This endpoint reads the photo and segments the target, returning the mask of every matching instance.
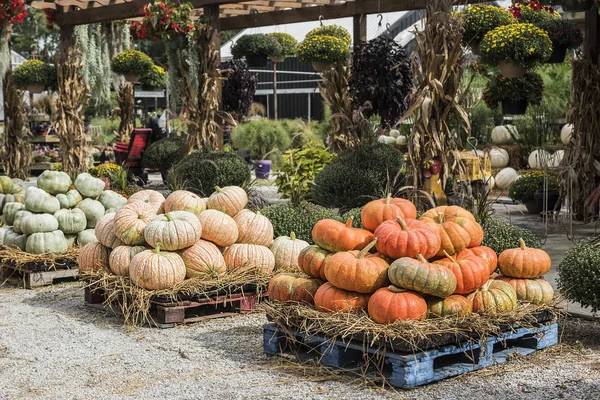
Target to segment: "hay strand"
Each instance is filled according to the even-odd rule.
[[[79,251],[79,247],[70,247],[65,254],[44,253],[42,254],[33,254],[16,248],[0,246],[0,264],[5,265],[9,265],[17,270],[25,269],[32,266],[39,270],[43,266],[46,271],[56,270],[57,267],[62,268],[67,267],[77,262]]]

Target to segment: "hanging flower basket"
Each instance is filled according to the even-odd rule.
[[[296,55],[297,44],[298,44],[295,38],[291,35],[286,33],[278,32],[274,32],[266,35],[275,41],[276,47],[274,52],[270,54],[270,58],[273,63],[277,63],[284,62],[286,57]]]
[[[54,67],[40,60],[35,59],[26,61],[15,68],[12,77],[15,84],[20,90],[27,90],[31,93],[41,93],[45,88],[54,86],[56,81],[56,72]]]
[[[513,78],[523,76],[525,69],[534,67],[547,61],[552,51],[552,42],[547,32],[533,24],[529,23],[521,23],[502,26],[494,29],[486,34],[480,44],[481,50],[481,58],[483,62],[492,65],[499,65],[504,76]],[[512,68],[506,64],[510,63],[522,68]]]
[[[140,77],[150,73],[154,65],[151,58],[146,54],[136,50],[126,50],[116,55],[111,62],[111,67],[114,73],[123,75],[127,81],[134,83],[139,81]]]
[[[315,36],[307,37],[298,47],[298,55],[301,62],[312,64],[316,71],[323,71],[328,69],[335,65],[346,64],[350,55],[349,46],[345,40],[334,36]]]
[[[564,11],[573,12],[584,12],[590,10],[594,4],[594,0],[563,0],[561,4]]]
[[[526,69],[509,61],[500,61],[498,64],[500,71],[504,77],[509,78],[518,78],[523,77],[526,71]]]
[[[501,101],[502,105],[502,113],[505,115],[522,115],[526,113],[528,102],[527,100],[519,100],[515,101],[510,99],[505,99]]]
[[[525,113],[528,105],[539,105],[542,99],[544,87],[543,80],[540,75],[528,71],[522,78],[505,78],[500,73],[490,78],[485,87],[483,94],[483,100],[490,109],[496,109],[501,105],[503,114],[521,115]]]
[[[136,83],[140,81],[141,76],[136,74],[123,74],[124,79],[128,82],[132,83]]]
[[[270,60],[274,63],[280,63],[285,61],[286,57],[284,56],[270,56]]]
[[[26,86],[26,90],[31,94],[39,94],[43,92],[45,88],[45,86],[41,84],[29,84]]]
[[[251,34],[240,37],[232,47],[231,51],[234,59],[240,59],[245,56],[248,66],[251,68],[261,68],[266,66],[268,61],[269,56],[275,54],[277,49],[277,45],[274,39],[264,34]]]
[[[579,47],[583,41],[583,36],[580,29],[571,21],[558,19],[552,19],[554,20],[545,21],[536,25],[547,32],[552,42],[552,53],[547,63],[561,63],[564,61],[567,49],[573,49]]]

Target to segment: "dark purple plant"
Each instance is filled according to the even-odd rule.
[[[227,79],[223,86],[223,107],[224,111],[228,112],[238,121],[242,120],[249,112],[257,86],[257,80],[255,75],[249,72],[245,61],[237,60],[224,62],[222,68],[230,71],[225,74]]]
[[[350,85],[355,106],[359,107],[370,101],[372,108],[364,111],[367,117],[373,114],[380,115],[382,126],[389,128],[395,125],[406,108],[404,100],[413,87],[411,66],[409,58],[405,54],[404,49],[392,39],[386,36],[382,36],[365,43],[356,46],[353,54],[352,67],[352,74]]]

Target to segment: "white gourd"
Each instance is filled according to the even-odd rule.
[[[509,156],[507,151],[501,148],[494,147],[489,150],[489,155],[491,162],[491,168],[503,168],[507,167],[509,160]]]
[[[531,152],[528,158],[528,163],[530,168],[536,170],[540,170],[544,168],[549,166],[550,160],[551,155],[547,151],[542,149],[538,149]]]
[[[561,162],[564,157],[564,150],[557,150],[550,156],[549,165],[550,168],[557,168],[559,167]]]
[[[505,190],[509,188],[512,183],[516,180],[518,176],[518,172],[512,168],[505,168],[498,172],[495,178],[495,187],[501,190]]]
[[[570,142],[572,137],[573,129],[573,125],[571,124],[567,124],[562,127],[561,132],[561,142],[567,146]]]
[[[406,146],[408,142],[408,138],[405,136],[398,136],[396,139],[396,144],[402,146]]]
[[[491,134],[491,139],[493,144],[498,145],[509,145],[514,143],[513,138],[508,128],[505,126],[500,125],[493,128]]]
[[[398,130],[394,129],[392,129],[391,131],[390,129],[389,135],[390,137],[397,138],[400,136],[400,132]]]

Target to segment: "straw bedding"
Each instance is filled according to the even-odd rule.
[[[34,254],[26,252],[16,248],[0,246],[0,264],[10,266],[19,271],[24,270],[41,270],[48,271],[68,268],[76,265],[79,249],[78,247],[70,247],[66,253],[62,254],[45,253],[43,254]]]

